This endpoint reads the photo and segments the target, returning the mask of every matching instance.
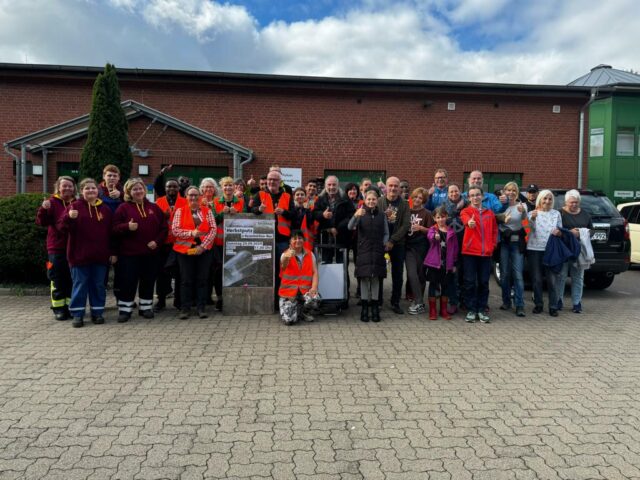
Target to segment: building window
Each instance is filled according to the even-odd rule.
[[[616,156],[634,156],[635,132],[633,128],[618,128],[616,138]]]
[[[33,175],[33,165],[32,161],[27,161],[26,164],[26,176],[28,177]],[[13,164],[13,175],[15,178],[16,174],[16,162],[12,162]]]
[[[604,154],[604,128],[592,128],[590,131],[590,146],[589,157],[602,157]]]

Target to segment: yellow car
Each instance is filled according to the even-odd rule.
[[[627,221],[630,234],[631,244],[631,263],[640,263],[640,201],[618,204],[617,207],[621,214]]]

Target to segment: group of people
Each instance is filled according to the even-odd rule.
[[[545,279],[549,288],[549,315],[556,316],[561,309],[566,277],[572,276],[572,311],[580,313],[584,270],[594,261],[590,245],[591,218],[580,207],[580,194],[574,190],[567,192],[563,211],[553,210],[553,193],[530,184],[524,199],[516,182],[508,182],[498,194],[483,191],[482,172],[471,172],[465,193],[458,184],[450,183],[445,169],[436,170],[432,187],[410,190],[408,182],[392,176],[375,184],[368,177],[340,188],[339,178],[312,179],[294,190],[284,183],[277,164],[261,179],[204,178],[196,188],[186,177],[164,180],[171,166],[165,167],[155,181],[155,202],[148,200],[146,184],[139,178],[130,178],[122,185],[118,167],[106,165],[101,182],[86,177],[77,186],[72,177],[58,177],[53,195],[41,203],[35,222],[47,228],[48,274],[51,284],[51,304],[56,320],[71,319],[73,327],[83,327],[88,299],[92,323],[103,324],[109,269],[114,267],[113,289],[118,309],[118,322],[128,322],[136,308],[145,319],[166,308],[171,294],[180,320],[194,314],[206,319],[208,304],[222,311],[222,267],[225,217],[239,213],[272,214],[275,221],[275,301],[283,322],[290,325],[302,320],[311,321],[319,301],[318,263],[348,263],[353,258],[362,321],[381,321],[383,281],[391,265],[391,310],[397,314],[405,313],[400,304],[406,269],[406,297],[412,301],[407,313],[417,315],[427,313],[430,319],[449,318],[464,306],[466,322],[490,322],[488,301],[491,260],[499,246],[503,311],[515,307],[515,315],[524,316],[523,273],[524,257],[528,260],[534,291],[534,314],[543,312],[542,284]],[[321,249],[317,260],[314,247],[318,243],[335,247]]]

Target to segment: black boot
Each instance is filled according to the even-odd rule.
[[[371,320],[374,322],[380,322],[380,318],[379,307],[378,301],[373,300],[369,302],[371,307]]]
[[[361,311],[360,320],[363,322],[369,322],[370,318],[369,317],[369,302],[365,300],[361,300]]]

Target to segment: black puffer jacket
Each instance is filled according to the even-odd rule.
[[[384,248],[385,226],[386,219],[384,214],[379,212],[378,207],[371,210],[365,207],[367,213],[360,218],[357,229],[358,245],[358,254],[356,260],[355,276],[358,278],[375,277],[383,278],[386,277],[386,261],[384,257]]]

